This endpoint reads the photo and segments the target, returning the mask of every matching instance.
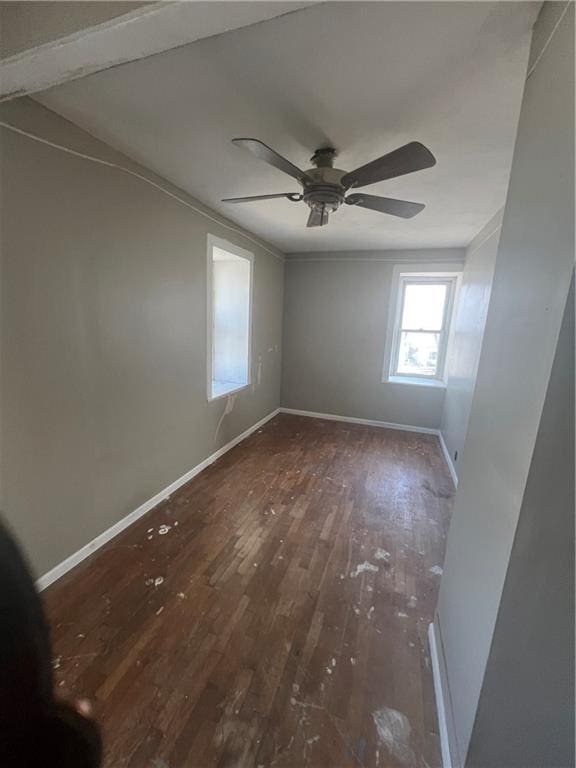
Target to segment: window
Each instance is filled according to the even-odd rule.
[[[426,384],[443,384],[445,367],[455,297],[458,281],[458,274],[445,272],[397,272],[395,276],[395,299],[385,359],[385,380]]]
[[[223,240],[209,235],[208,245],[208,397],[211,400],[237,391],[250,384],[250,372],[252,275],[253,255]]]

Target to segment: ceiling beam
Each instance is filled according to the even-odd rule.
[[[162,2],[138,5],[135,10],[46,43],[19,52],[0,61],[0,101],[31,95],[68,81],[196,41],[255,24],[311,6],[314,2],[212,2]]]

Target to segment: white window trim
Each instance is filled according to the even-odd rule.
[[[394,266],[390,290],[390,298],[382,374],[382,382],[396,384],[417,386],[438,387],[446,387],[447,360],[454,332],[454,320],[462,273],[462,267],[457,268],[453,265],[437,263],[412,265],[398,264]],[[447,330],[442,350],[440,351],[438,369],[440,375],[434,376],[398,374],[392,372],[392,364],[396,357],[399,341],[399,329],[404,290],[400,298],[400,289],[405,279],[436,281],[449,280],[453,283],[445,310],[444,326]]]
[[[237,393],[250,387],[252,379],[253,292],[254,272],[254,254],[222,238],[208,234],[207,239],[207,258],[206,262],[207,268],[207,315],[206,332],[207,340],[206,355],[207,387],[207,398],[209,402],[215,401]],[[213,286],[212,253],[214,247],[218,247],[250,262],[249,307],[249,318],[247,383],[221,394],[212,395],[213,355],[212,341],[213,337]]]

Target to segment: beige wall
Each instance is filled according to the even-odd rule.
[[[37,574],[43,573],[129,513],[279,405],[284,261],[265,249],[194,212],[137,179],[2,130],[1,227],[2,285],[1,303],[2,509],[27,549]],[[209,232],[254,252],[253,370],[262,362],[261,384],[239,394],[232,414],[225,418],[218,436],[214,435],[226,401],[206,401],[206,240]],[[135,168],[134,164],[62,119],[29,100],[3,105],[1,118],[53,140]]]
[[[444,396],[444,388],[381,382],[393,268],[395,264],[433,263],[450,262],[461,268],[464,252],[458,249],[431,250],[325,255],[313,254],[296,256],[286,262],[282,391],[282,407],[437,429],[440,425]]]
[[[574,766],[574,511],[575,507],[574,486],[574,291],[572,286],[567,302],[517,527],[470,744],[468,762],[469,768],[533,768]]]
[[[483,343],[449,535],[436,621],[444,652],[442,661],[452,709],[451,726],[454,766],[475,765],[467,757],[513,545],[527,484],[574,263],[574,6],[572,2],[528,80],[525,89]],[[550,13],[557,15],[567,8],[564,3],[545,4],[536,31]],[[532,716],[537,718],[539,689],[534,687]],[[544,554],[551,563],[557,554],[551,549]],[[550,497],[550,509],[554,509],[558,499]],[[540,506],[539,515],[547,515],[547,509]],[[543,588],[554,589],[552,581]]]
[[[144,2],[96,0],[69,1],[63,0],[52,1],[48,0],[11,0],[0,2],[0,60],[15,55],[28,49],[43,45],[105,22],[122,15],[135,11],[139,8],[149,4]]]
[[[461,463],[469,419],[491,290],[502,216],[500,211],[478,234],[466,250],[466,257],[454,326],[454,336],[447,368],[447,383],[441,422],[441,431],[454,467],[457,474]]]

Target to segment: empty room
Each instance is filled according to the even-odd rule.
[[[40,2],[0,1],[0,767],[10,768],[575,768],[574,752],[574,353],[574,2],[267,2]]]

